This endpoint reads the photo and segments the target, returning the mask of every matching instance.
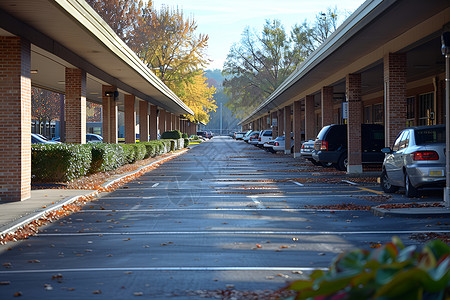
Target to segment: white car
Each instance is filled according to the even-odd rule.
[[[272,130],[263,130],[259,137],[257,146],[261,148],[263,148],[265,143],[271,140],[272,140]]]
[[[285,135],[277,137],[274,141],[274,144],[273,149],[275,152],[280,151],[285,151]],[[291,152],[293,152],[294,142],[294,141],[291,137]]]
[[[255,131],[251,133],[249,138],[248,143],[253,145],[257,145],[259,141],[259,136],[260,138],[261,131]]]
[[[249,131],[244,135],[243,140],[248,143],[249,140],[251,135],[260,131],[253,131],[251,130]]]

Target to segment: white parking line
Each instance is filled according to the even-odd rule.
[[[107,268],[75,268],[71,269],[67,268],[61,269],[54,269],[26,270],[22,270],[0,271],[0,274],[25,274],[48,273],[78,272],[92,272],[107,271],[109,272],[114,271],[118,271],[122,272],[127,271],[262,271],[299,271],[308,272],[318,270],[322,270],[326,271],[329,268],[321,267],[277,267],[273,266],[261,267],[211,267],[205,266],[207,267],[133,267],[125,268],[127,267]]]
[[[303,187],[304,185],[296,181],[291,180],[289,181],[295,184]]]
[[[247,196],[252,199],[252,200],[256,205],[258,209],[263,209],[264,207],[261,201],[257,200],[258,196]]]
[[[222,235],[309,235],[307,236],[316,235],[356,235],[363,234],[361,235],[393,234],[406,234],[425,233],[429,233],[429,230],[404,230],[382,231],[226,231],[213,230],[209,231],[155,231],[133,232],[84,232],[62,233],[39,233],[35,236],[41,237],[48,236],[56,237],[59,236],[63,237],[70,236],[113,236],[136,235],[213,235],[211,234]],[[450,230],[432,230],[436,233],[450,233]]]
[[[156,183],[152,185],[152,187],[156,187],[160,184],[158,183]]]

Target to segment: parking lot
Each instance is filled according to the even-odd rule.
[[[0,261],[3,266],[0,272],[0,281],[9,283],[0,287],[1,299],[13,298],[19,291],[23,299],[66,299],[93,298],[120,299],[143,295],[152,299],[197,299],[201,297],[215,297],[225,290],[249,291],[276,290],[284,286],[287,281],[301,278],[313,270],[327,268],[334,257],[343,251],[355,248],[372,249],[398,235],[407,246],[424,243],[418,237],[428,232],[449,233],[450,218],[403,218],[374,216],[369,207],[381,204],[412,202],[400,191],[391,195],[384,194],[376,182],[376,170],[367,176],[351,177],[334,169],[314,166],[309,162],[287,155],[270,153],[248,144],[225,137],[215,137],[120,188],[87,205],[83,210],[46,227],[36,237],[1,248]],[[432,190],[418,198],[414,202],[441,201],[441,191]]]

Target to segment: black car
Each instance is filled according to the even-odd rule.
[[[202,137],[206,138],[204,139],[208,138],[208,133],[205,131],[197,131],[197,136]]]
[[[318,162],[323,163],[332,163],[339,170],[343,171],[347,170],[348,161],[347,148],[347,125],[338,125],[334,124],[323,127],[316,139],[314,145],[314,151],[311,157]],[[382,164],[385,155],[381,151],[384,146],[384,126],[377,124],[361,124],[361,138],[362,164]]]

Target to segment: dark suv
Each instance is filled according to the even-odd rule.
[[[347,125],[338,125],[334,124],[323,127],[316,138],[314,146],[314,151],[312,155],[313,159],[321,163],[332,163],[339,170],[343,171],[347,170],[348,161],[347,148]],[[381,151],[384,146],[384,126],[377,124],[361,124],[361,139],[362,161],[363,164],[382,164],[385,155]]]

